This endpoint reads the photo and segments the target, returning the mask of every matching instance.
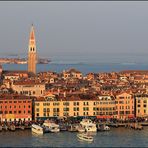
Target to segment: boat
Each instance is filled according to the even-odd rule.
[[[102,125],[98,125],[97,128],[98,131],[109,131],[110,129],[110,127],[104,124],[100,124]]]
[[[23,130],[25,129],[25,126],[22,125],[21,127],[20,125],[20,129]]]
[[[86,132],[96,132],[97,130],[96,124],[91,121],[93,120],[87,119],[83,119],[80,123],[81,126],[84,127]]]
[[[77,131],[80,132],[85,132],[85,128],[81,126],[78,126]]]
[[[0,124],[0,133],[2,130],[2,126]]]
[[[42,127],[38,125],[34,124],[32,124],[31,129],[33,133],[39,134],[43,134],[44,132]]]
[[[7,131],[8,130],[8,126],[6,124],[5,126],[4,124],[3,129]]]
[[[67,131],[67,126],[63,124],[61,124],[60,126],[59,124],[60,131]]]
[[[88,135],[84,133],[80,133],[82,134],[77,134],[77,137],[82,140],[92,142],[93,141],[93,137]]]
[[[10,125],[9,130],[11,131],[15,131],[15,125]]]
[[[44,124],[43,122],[43,127],[45,130],[45,132],[59,132],[60,130],[59,125],[49,120],[45,120]]]
[[[72,124],[68,126],[68,131],[73,132],[77,132],[78,130],[77,131],[78,126],[74,125],[73,126]]]

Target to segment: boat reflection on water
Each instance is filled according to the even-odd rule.
[[[92,136],[96,136],[97,134],[97,132],[93,132],[89,131],[90,132],[86,132],[86,134]]]

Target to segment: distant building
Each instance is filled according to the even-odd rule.
[[[2,65],[0,65],[0,79],[1,79],[3,68],[2,70]]]
[[[15,93],[28,96],[35,96],[40,97],[38,96],[43,96],[45,89],[45,84],[43,83],[41,83],[38,81],[26,80],[28,81],[17,81],[12,84],[12,88]]]
[[[29,43],[28,58],[28,72],[30,72],[34,74],[36,74],[36,70],[37,56],[36,46],[35,35],[34,26],[32,25],[30,34]]]
[[[75,69],[70,69],[66,71],[63,71],[63,78],[66,79],[74,78],[78,79],[82,79],[83,77],[82,73],[79,71]]]

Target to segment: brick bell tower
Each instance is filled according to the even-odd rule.
[[[36,74],[36,70],[37,56],[36,45],[35,36],[35,32],[33,24],[32,23],[31,29],[29,41],[28,57],[28,72],[30,72],[34,74]]]

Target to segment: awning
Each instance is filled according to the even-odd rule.
[[[133,115],[128,115],[128,118],[132,118],[136,117],[132,114]]]
[[[114,117],[110,115],[111,116],[107,115],[101,115],[103,116],[99,115],[101,116],[97,116],[97,118],[104,119],[109,119]]]

